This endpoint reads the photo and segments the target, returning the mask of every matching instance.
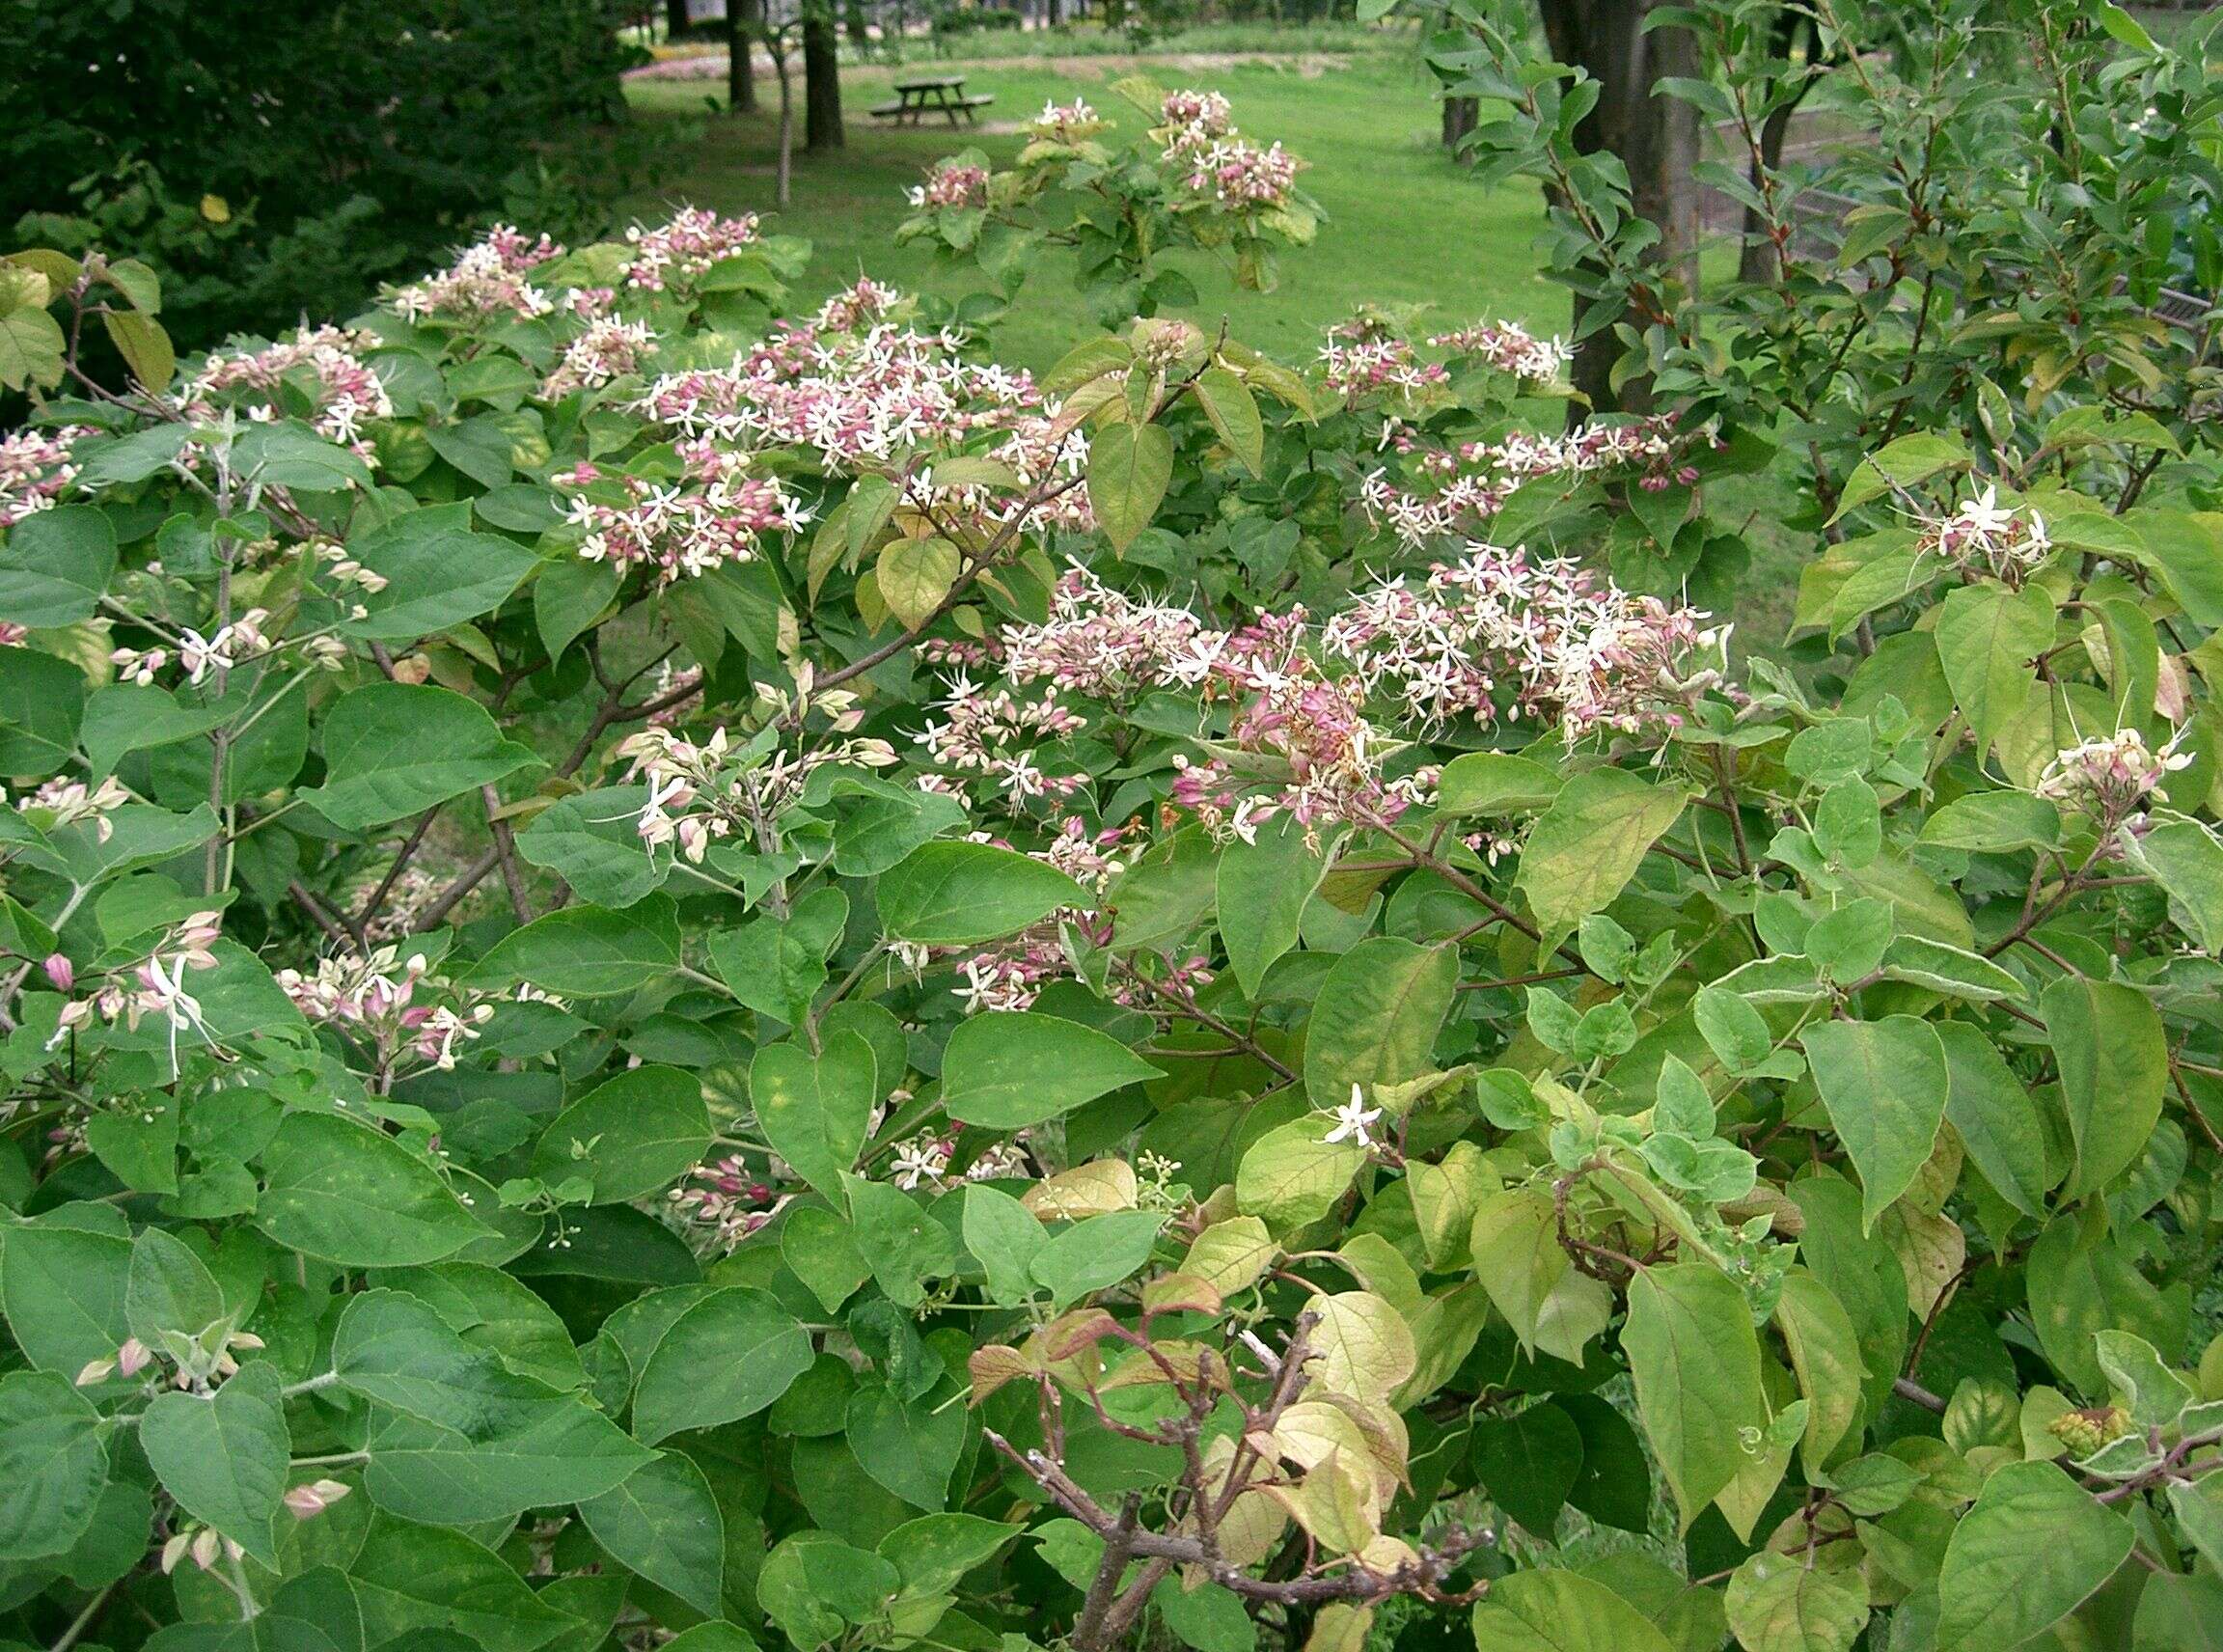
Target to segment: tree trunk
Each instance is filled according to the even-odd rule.
[[[769,42],[778,80],[780,96],[780,114],[776,170],[776,204],[783,208],[790,204],[794,126],[791,82],[784,40],[773,39]]]
[[[1585,153],[1607,150],[1620,158],[1630,177],[1633,211],[1660,228],[1660,236],[1651,259],[1694,289],[1699,227],[1699,197],[1692,172],[1699,155],[1699,119],[1693,104],[1654,92],[1660,77],[1696,73],[1696,44],[1684,29],[1663,29],[1647,35],[1642,22],[1654,0],[1540,0],[1547,36],[1553,57],[1585,69],[1600,85],[1599,102],[1576,128],[1575,141]],[[1615,392],[1611,372],[1622,347],[1609,325],[1582,336],[1586,302],[1578,294],[1573,314],[1578,342],[1572,378],[1596,410],[1643,411],[1651,404],[1648,381],[1634,380]]]
[[[1468,159],[1461,151],[1463,139],[1478,124],[1479,100],[1477,96],[1449,96],[1442,98],[1441,119],[1441,144],[1455,158]]]
[[[688,12],[687,0],[667,0],[666,12],[667,25],[667,38],[671,40],[681,39],[690,33],[691,27]]]
[[[729,59],[727,76],[728,109],[734,113],[754,112],[756,106],[753,56],[756,21],[763,0],[727,0],[727,28]]]
[[[1782,7],[1774,30],[1776,55],[1789,63],[1802,34],[1806,40],[1805,76],[1800,85],[1798,96],[1772,108],[1763,123],[1759,137],[1760,155],[1749,164],[1748,178],[1757,192],[1764,174],[1778,172],[1789,128],[1799,102],[1814,84],[1813,74],[1819,53],[1818,29],[1810,29],[1805,15],[1787,5]],[[1739,280],[1747,284],[1771,285],[1780,278],[1780,260],[1762,214],[1748,206],[1743,210]]]
[[[842,118],[837,29],[825,0],[810,0],[805,12],[802,29],[805,76],[805,148],[813,153],[842,149],[845,142]]]
[[[868,22],[862,0],[844,0],[844,27],[851,43],[858,48],[861,55],[869,43]]]

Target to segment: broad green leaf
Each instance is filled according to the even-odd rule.
[[[1522,854],[1516,885],[1526,896],[1539,927],[1548,938],[1570,932],[1581,918],[1607,906],[1627,885],[1651,845],[1679,819],[1690,794],[1679,787],[1651,785],[1627,771],[1609,768],[1589,771],[1569,779],[1532,829]]]
[[[1261,475],[1264,464],[1264,436],[1262,421],[1254,398],[1240,378],[1222,367],[1207,367],[1194,381],[1195,395],[1217,435],[1251,475]]]
[[[500,606],[540,564],[536,555],[506,537],[470,532],[470,506],[433,506],[400,515],[365,534],[348,547],[352,558],[387,582],[382,590],[353,597],[368,613],[342,627],[349,634],[370,640],[405,643],[476,619]]]
[[[244,1366],[208,1395],[172,1390],[156,1396],[140,1422],[139,1441],[164,1489],[190,1514],[211,1526],[265,1566],[276,1566],[274,1521],[288,1485],[291,1447],[280,1394],[282,1383],[276,1364],[260,1360]]]
[[[35,1367],[72,1379],[89,1362],[112,1356],[130,1334],[125,1298],[133,1244],[120,1231],[100,1231],[64,1223],[50,1215],[42,1221],[0,1227],[0,1300],[17,1346]]]
[[[1863,1366],[1857,1333],[1843,1305],[1820,1279],[1802,1267],[1786,1273],[1772,1320],[1781,1333],[1808,1410],[1800,1455],[1809,1478],[1819,1473],[1857,1422],[1862,1411]]]
[[[1039,1220],[1012,1196],[998,1189],[977,1184],[965,1189],[962,1232],[966,1249],[986,1272],[989,1296],[1000,1304],[1017,1307],[1034,1294],[1033,1261],[1050,1240]]]
[[[699,1078],[677,1067],[647,1065],[618,1074],[577,1100],[551,1121],[535,1149],[532,1173],[550,1183],[584,1174],[593,1185],[591,1203],[629,1202],[660,1193],[699,1164],[714,1137]]]
[[[2168,1079],[2167,1036],[2159,1014],[2143,992],[2127,985],[2072,976],[2052,982],[2040,997],[2040,1009],[2060,1070],[2061,1093],[2075,1149],[2075,1165],[2062,1192],[2068,1200],[2104,1187],[2141,1156],[2158,1118]]]
[[[93,615],[114,573],[118,557],[116,534],[105,513],[92,507],[69,505],[33,512],[8,530],[0,545],[0,620],[36,629],[67,626]]]
[[[756,1583],[757,1604],[802,1652],[808,1652],[841,1636],[849,1625],[870,1621],[902,1584],[896,1565],[866,1550],[859,1549],[827,1531],[806,1529],[784,1538],[766,1557]]]
[[[1877,1022],[1832,1021],[1810,1026],[1800,1038],[1830,1121],[1860,1173],[1863,1191],[1862,1226],[1871,1230],[1883,1209],[1906,1192],[1931,1155],[1948,1102],[1949,1075],[1943,1047],[1931,1024],[1910,1016],[1895,1015]]]
[[[2162,1361],[2151,1343],[2131,1333],[2110,1329],[2096,1334],[2095,1348],[2098,1361],[2130,1412],[2132,1422],[2141,1429],[2160,1429],[2175,1425],[2182,1412],[2198,1397],[2190,1384]]]
[[[618,1562],[704,1613],[715,1616],[722,1609],[726,1568],[726,1528],[718,1501],[701,1468],[679,1452],[666,1451],[640,1467],[615,1489],[578,1504],[580,1516],[595,1541]]]
[[[540,760],[528,748],[504,739],[496,723],[477,702],[441,687],[377,681],[343,696],[326,716],[321,730],[327,777],[321,786],[306,788],[298,795],[344,831],[359,832],[420,812],[450,798],[498,781]]]
[[[1728,1582],[1725,1602],[1729,1623],[1745,1652],[1850,1652],[1869,1618],[1868,1589],[1859,1570],[1834,1570],[1813,1565],[1805,1556],[1763,1551],[1741,1564]]]
[[[1496,815],[1523,813],[1550,806],[1561,786],[1562,777],[1544,763],[1506,753],[1478,752],[1460,755],[1442,767],[1438,789],[1438,808],[1444,813]]]
[[[543,1601],[502,1557],[460,1532],[379,1514],[372,1521],[346,1571],[360,1599],[366,1640],[374,1645],[441,1629],[458,1633],[489,1652],[535,1652],[577,1621]]]
[[[1023,1528],[965,1513],[932,1513],[900,1526],[880,1542],[879,1555],[895,1564],[901,1574],[903,1594],[912,1599],[952,1592],[961,1577],[986,1562]]]
[[[1921,841],[1937,846],[1998,853],[2027,848],[2048,849],[2057,846],[2062,836],[2059,811],[2051,801],[2022,792],[2002,790],[1973,793],[1945,804],[1922,823]]]
[[[534,581],[532,591],[535,627],[551,660],[560,660],[568,645],[596,623],[616,596],[623,581],[623,570],[611,564],[569,558],[543,565]]]
[[[1674,1493],[1684,1530],[1745,1466],[1745,1436],[1764,1434],[1770,1417],[1761,1384],[1760,1350],[1743,1291],[1706,1262],[1686,1262],[1640,1270],[1629,1287],[1629,1313],[1620,1337],[1630,1364],[1644,1430]]]
[[[1090,437],[1086,464],[1086,490],[1095,519],[1115,552],[1122,551],[1148,526],[1165,495],[1170,480],[1174,451],[1172,439],[1161,426],[1123,422],[1099,427]]]
[[[59,1374],[17,1371],[0,1378],[0,1483],[8,1488],[0,1500],[0,1561],[14,1562],[61,1554],[70,1549],[92,1525],[109,1472],[100,1418],[91,1403]]]
[[[751,1101],[764,1138],[806,1182],[839,1207],[846,1204],[842,1177],[855,1164],[866,1139],[871,1112],[882,1093],[872,1046],[858,1032],[842,1031],[827,1034],[817,1057],[796,1043],[770,1044],[758,1050],[750,1067]]]
[[[905,1403],[881,1383],[861,1387],[849,1402],[846,1430],[851,1447],[867,1473],[881,1485],[916,1507],[939,1512],[947,1499],[949,1478],[965,1449],[968,1414],[962,1404],[940,1403],[928,1396]]]
[[[913,1197],[889,1182],[850,1174],[841,1179],[850,1208],[856,1242],[881,1290],[899,1307],[916,1309],[924,1301],[924,1281],[953,1274],[958,1268],[958,1249],[947,1228]]]
[[[1238,1204],[1245,1215],[1260,1218],[1275,1228],[1286,1231],[1321,1219],[1342,1198],[1367,1158],[1366,1150],[1350,1138],[1332,1143],[1324,1140],[1334,1121],[1315,1113],[1275,1127],[1250,1145],[1240,1162],[1235,1184]]]
[[[1147,1211],[1119,1211],[1086,1218],[1064,1228],[1049,1239],[1032,1257],[1029,1267],[1033,1280],[1051,1291],[1054,1310],[1060,1310],[1091,1292],[1105,1289],[1130,1277],[1147,1263],[1164,1222],[1159,1214]]]
[[[1246,994],[1254,995],[1267,970],[1298,942],[1301,916],[1332,861],[1331,843],[1313,841],[1318,837],[1286,812],[1270,818],[1257,829],[1254,842],[1236,838],[1221,851],[1215,878],[1218,927],[1233,972]]]
[[[881,919],[890,933],[911,942],[932,945],[967,945],[1016,933],[1063,906],[1087,907],[1089,898],[1073,880],[1045,863],[989,844],[939,840],[925,843],[883,875],[876,893]]]
[[[2182,1300],[2162,1294],[2138,1269],[2138,1255],[2095,1225],[2070,1218],[2057,1218],[2029,1249],[2026,1284],[2031,1318],[2045,1357],[2074,1390],[2097,1401],[2108,1393],[2108,1379],[2097,1357],[2097,1334],[2109,1329],[2127,1330],[2165,1349],[2180,1348],[2184,1335]]]
[[[474,986],[499,987],[524,981],[567,997],[617,997],[668,977],[683,962],[675,903],[657,893],[620,912],[593,906],[569,907],[554,912],[502,937],[468,974]]]
[[[2131,1525],[2119,1513],[2098,1502],[2052,1462],[2009,1463],[1991,1473],[1972,1507],[1952,1530],[1938,1585],[1943,1608],[1937,1630],[1937,1652],[1991,1652],[2019,1645],[2058,1622],[2100,1587],[2128,1556],[2134,1544]]]
[[[213,1328],[228,1332],[233,1327],[219,1283],[203,1259],[173,1233],[151,1227],[134,1240],[125,1291],[125,1312],[131,1334],[151,1349],[179,1361],[196,1350],[212,1355],[223,1338],[205,1339]]]
[[[1583,1459],[1583,1439],[1572,1416],[1554,1404],[1544,1402],[1512,1415],[1485,1418],[1475,1425],[1469,1446],[1477,1483],[1490,1499],[1528,1531],[1548,1540],[1579,1474]]]
[[[704,1428],[749,1417],[770,1406],[813,1361],[811,1341],[795,1317],[767,1293],[748,1287],[726,1287],[706,1295],[679,1315],[658,1340],[641,1371],[634,1398],[634,1428],[641,1440],[653,1444],[682,1430]]]
[[[837,1212],[806,1204],[790,1211],[780,1230],[782,1258],[830,1314],[837,1311],[870,1276],[870,1270],[857,1246],[849,1225]]]
[[[1576,1270],[1558,1239],[1556,1215],[1550,1197],[1529,1189],[1512,1189],[1486,1198],[1477,1206],[1470,1236],[1470,1253],[1475,1274],[1524,1347],[1580,1365],[1586,1344],[1606,1329],[1613,1309],[1612,1293],[1601,1282]]]
[[[1376,1087],[1401,1084],[1433,1070],[1432,1049],[1457,990],[1458,950],[1449,946],[1427,948],[1398,937],[1377,936],[1364,939],[1336,960],[1320,988],[1306,1034],[1304,1073],[1306,1093],[1316,1108],[1331,1109],[1349,1104],[1354,1086],[1361,1087],[1371,1107]]]
[[[814,890],[796,902],[784,916],[764,912],[739,928],[718,932],[710,940],[710,954],[719,975],[744,1005],[792,1027],[806,1021],[815,996],[826,984],[828,956],[840,940],[849,913],[849,899],[841,890],[830,887]]]
[[[960,1121],[1003,1131],[1025,1128],[1063,1115],[1113,1089],[1166,1075],[1115,1039],[1094,1028],[1035,1011],[989,1012],[969,1017],[950,1036],[944,1057],[942,1102],[947,1114]]]
[[[2031,584],[2017,590],[1990,582],[1953,587],[1938,609],[1935,636],[1947,679],[1980,749],[1986,748],[2025,702],[2037,679],[2033,662],[2053,642],[2055,615],[2053,600],[2042,586]]]
[[[1496,1580],[1471,1614],[1476,1652],[1676,1652],[1667,1639],[1637,1609],[1604,1583],[1566,1569],[1518,1570]]]
[[[77,745],[87,704],[86,680],[83,672],[69,661],[26,647],[11,647],[0,653],[0,772],[28,779],[51,775],[69,763]],[[96,757],[92,762],[96,775],[107,772]]]
[[[515,839],[516,850],[530,864],[553,871],[567,883],[579,899],[589,904],[618,908],[627,907],[661,885],[672,870],[672,855],[669,844],[649,849],[639,837],[638,822],[648,793],[645,785],[605,788],[558,799],[539,812]]]
[[[375,1127],[331,1115],[303,1113],[288,1116],[262,1156],[264,1183],[254,1223],[278,1245],[345,1267],[399,1267],[441,1261],[492,1231],[466,1208],[430,1165]]]
[[[2054,1180],[2047,1168],[2044,1126],[2037,1103],[2007,1064],[1990,1036],[1971,1023],[1942,1021],[1933,1026],[1945,1050],[1949,1073],[1947,1116],[1971,1160],[1996,1193],[2023,1214],[2042,1221],[2045,1217],[2044,1200]]]
[[[2223,953],[2223,842],[2209,827],[2191,818],[2162,813],[2144,835],[2133,840],[2131,852],[2169,895],[2173,914],[2186,932],[2209,954]]]
[[[563,1390],[586,1386],[580,1356],[563,1320],[542,1297],[501,1269],[469,1261],[453,1261],[379,1274],[373,1282],[394,1287],[433,1308],[466,1345],[492,1352],[508,1368]]]
[[[891,541],[881,552],[874,569],[878,591],[890,613],[907,629],[919,630],[939,612],[963,569],[960,549],[947,539],[899,537]]]

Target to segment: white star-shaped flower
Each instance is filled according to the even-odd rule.
[[[1336,1124],[1322,1140],[1323,1144],[1334,1144],[1351,1139],[1363,1148],[1375,1144],[1368,1129],[1382,1116],[1382,1108],[1365,1109],[1362,1087],[1355,1083],[1352,1087],[1350,1102],[1332,1110]]]

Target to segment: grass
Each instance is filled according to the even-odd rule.
[[[1228,317],[1234,336],[1258,347],[1302,358],[1316,344],[1320,329],[1362,302],[1427,303],[1448,320],[1504,317],[1555,332],[1567,326],[1567,294],[1540,273],[1532,244],[1542,212],[1536,189],[1522,182],[1485,189],[1438,147],[1436,100],[1413,60],[1383,51],[1292,58],[1150,57],[1142,66],[1163,85],[1206,84],[1226,93],[1245,130],[1262,140],[1277,138],[1311,164],[1302,180],[1330,217],[1315,245],[1283,258],[1279,289],[1267,295],[1239,291],[1227,267],[1200,255],[1175,258],[1200,293],[1188,317],[1210,327]],[[863,115],[902,70],[874,65],[844,70],[848,147],[830,156],[798,155],[791,207],[773,215],[776,110],[705,117],[705,99],[722,82],[634,82],[631,94],[640,121],[656,128],[665,169],[655,187],[624,200],[622,209],[651,217],[672,202],[767,213],[772,230],[808,237],[815,246],[805,299],[866,273],[910,289],[965,289],[921,248],[893,246],[892,234],[908,211],[902,194],[935,159],[972,142],[1006,165],[1022,144],[1017,134],[952,133],[947,125],[892,129]],[[1146,124],[1108,88],[1135,65],[1119,56],[1057,60],[1012,59],[965,65],[969,92],[994,94],[999,122],[1021,122],[1047,101],[1083,96],[1132,133]],[[1020,365],[1046,367],[1086,333],[1067,259],[1055,251],[1043,259],[995,340],[1001,355]]]

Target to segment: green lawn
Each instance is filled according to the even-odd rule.
[[[1428,302],[1447,320],[1508,317],[1554,333],[1567,327],[1567,295],[1538,273],[1532,239],[1541,220],[1537,192],[1526,183],[1482,189],[1436,145],[1437,103],[1412,58],[1376,52],[1287,62],[1249,60],[1196,68],[1194,60],[1150,61],[1145,70],[1163,85],[1205,84],[1228,95],[1243,129],[1262,141],[1277,138],[1312,164],[1302,182],[1330,214],[1316,244],[1284,257],[1279,290],[1266,295],[1238,292],[1226,268],[1201,257],[1182,262],[1202,296],[1191,317],[1210,325],[1230,314],[1236,336],[1255,345],[1302,358],[1324,326],[1362,302]],[[1021,145],[1016,134],[952,134],[946,125],[892,130],[864,115],[901,70],[857,68],[844,73],[849,147],[834,156],[798,156],[792,205],[772,226],[814,242],[810,285],[825,291],[864,272],[901,286],[949,291],[950,272],[936,272],[923,250],[894,247],[892,234],[906,212],[903,192],[934,159],[973,141],[1005,164]],[[634,82],[633,102],[644,122],[665,122],[659,186],[625,200],[625,210],[650,216],[668,202],[771,213],[777,122],[769,107],[748,118],[703,117],[705,96],[724,90],[715,82]],[[994,94],[998,122],[1021,122],[1048,100],[1082,96],[1133,130],[1143,123],[1109,87],[1129,66],[1079,58],[1057,62],[1009,60],[965,65],[970,92]],[[1052,256],[1036,271],[996,342],[1005,358],[1040,368],[1061,355],[1081,330],[1069,265]]]

